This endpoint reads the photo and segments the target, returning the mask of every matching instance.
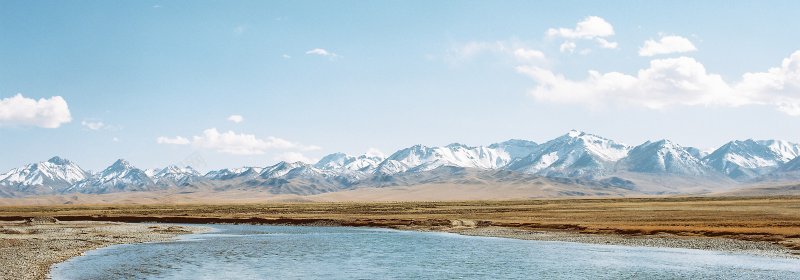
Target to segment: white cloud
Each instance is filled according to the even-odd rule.
[[[514,52],[514,56],[521,59],[528,60],[534,59],[538,59],[540,60],[545,58],[545,56],[543,52],[537,50],[521,48],[517,48]]]
[[[800,49],[783,60],[780,67],[774,67],[765,72],[745,73],[740,83],[736,85],[735,90],[748,97],[757,103],[766,104],[771,104],[776,107],[780,111],[793,116],[800,116]]]
[[[302,162],[311,164],[317,162],[318,160],[319,159],[311,158],[307,157],[301,153],[295,152],[287,152],[279,155],[274,158],[274,159],[278,161],[293,162]]]
[[[157,138],[157,143],[162,144],[183,145],[187,145],[191,143],[188,139],[184,137],[178,136],[171,138],[162,136]]]
[[[543,52],[528,47],[523,43],[514,40],[506,41],[500,41],[486,42],[474,41],[463,44],[457,45],[449,50],[446,59],[452,62],[458,62],[471,59],[476,56],[487,53],[513,56],[515,58],[522,61],[539,60],[545,60],[546,56]]]
[[[244,121],[244,120],[243,116],[239,115],[232,115],[228,117],[227,120],[236,123],[240,123]]]
[[[118,142],[121,140],[117,137],[113,137],[112,140],[114,142]]]
[[[81,123],[81,125],[91,130],[99,130],[104,128],[107,126],[101,121],[95,121],[87,120],[83,120]]]
[[[603,38],[597,38],[594,40],[598,43],[599,47],[607,49],[615,49],[618,47],[618,43],[616,42],[611,42]]]
[[[583,80],[570,80],[547,69],[533,66],[518,66],[518,71],[531,77],[537,82],[537,86],[531,91],[531,95],[538,100],[551,102],[584,104],[589,106],[628,105],[659,109],[676,106],[715,106],[734,107],[746,105],[759,105],[772,106],[784,113],[795,116],[800,116],[800,50],[783,60],[780,67],[771,68],[766,72],[745,73],[738,83],[728,83],[719,75],[707,72],[704,66],[693,58],[685,57],[652,60],[648,68],[639,70],[635,76],[617,72],[601,73],[597,71],[589,71],[588,77]]]
[[[559,48],[560,52],[564,53],[565,52],[573,53],[577,46],[574,42],[567,41],[567,42],[562,43]]]
[[[639,56],[651,56],[663,54],[682,53],[696,51],[697,49],[691,41],[686,38],[679,36],[662,36],[658,41],[652,40],[647,40],[639,50]]]
[[[292,58],[291,56],[287,54],[283,54],[282,57],[282,58],[286,59],[290,59]]]
[[[42,98],[38,100],[27,98],[19,94],[11,97],[0,99],[0,125],[31,125],[46,128],[56,128],[63,124],[71,121],[71,115],[66,101],[60,96],[54,96],[50,98]]]
[[[333,58],[339,57],[340,56],[335,53],[331,52],[325,49],[319,48],[315,48],[306,52],[306,54],[311,55],[315,55]]]
[[[590,16],[577,23],[575,29],[567,28],[551,28],[547,30],[547,35],[551,37],[560,37],[568,39],[591,39],[599,37],[606,37],[614,35],[614,31],[613,26],[604,19],[596,16]]]
[[[559,50],[563,53],[573,53],[576,48],[575,40],[594,40],[600,48],[611,49],[616,49],[619,43],[609,41],[605,38],[615,35],[613,26],[603,18],[595,16],[589,16],[578,22],[575,28],[551,28],[546,31],[547,37],[567,39],[560,45]],[[580,52],[587,55],[591,50]]]
[[[370,147],[365,154],[366,155],[372,157],[378,157],[385,158],[386,156],[382,151],[376,148],[372,147]]]
[[[184,137],[178,136],[172,138],[164,137],[158,137],[156,141],[160,144],[191,145],[197,148],[209,149],[228,154],[239,155],[254,155],[263,154],[270,149],[285,149],[307,151],[312,151],[321,149],[321,147],[313,145],[304,145],[279,138],[273,137],[268,137],[263,139],[259,138],[252,134],[238,133],[232,131],[220,132],[215,128],[211,128],[203,131],[202,135],[197,136],[193,136],[191,140]]]

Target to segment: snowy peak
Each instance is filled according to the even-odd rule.
[[[607,161],[616,161],[626,156],[630,147],[596,135],[574,130],[573,130],[565,135],[554,140],[556,142],[551,144],[557,145],[574,146],[582,148],[587,152]]]
[[[630,147],[605,138],[583,132],[572,130],[566,134],[536,147],[535,151],[528,156],[509,165],[508,169],[534,174],[549,176],[592,176],[606,173],[611,165],[626,156]]]
[[[533,153],[538,146],[538,144],[532,141],[513,139],[502,142],[491,144],[488,148],[494,149],[500,152],[506,153],[512,161],[523,158]]]
[[[784,141],[772,140],[765,140],[757,141],[750,139],[742,141],[732,141],[724,145],[703,159],[704,163],[713,168],[735,179],[751,179],[770,172],[776,169],[781,165],[800,155],[800,147],[796,144]]]
[[[0,186],[8,187],[17,191],[25,191],[37,189],[46,189],[52,191],[59,191],[77,182],[85,179],[89,174],[76,164],[68,160],[56,156],[46,161],[27,165],[23,167],[17,168],[0,175]]]
[[[778,168],[777,172],[796,172],[800,171],[800,156],[797,157],[789,161],[783,165],[779,168]]]
[[[179,167],[175,165],[169,165],[159,171],[153,175],[149,175],[147,171],[144,173],[153,179],[160,184],[166,184],[183,185],[193,181],[201,176],[201,174],[192,168],[188,166],[184,167]]]
[[[132,191],[145,190],[154,184],[153,180],[147,175],[145,171],[132,166],[129,162],[123,159],[119,159],[102,171],[70,187],[67,191],[76,191],[86,193],[104,193],[126,191]]]
[[[693,156],[699,159],[702,159],[710,154],[710,152],[702,150],[698,148],[692,147],[684,147],[685,150]]]
[[[390,156],[379,165],[376,172],[382,174],[394,174],[402,172],[413,172],[428,171],[443,166],[464,167],[486,169],[496,169],[504,166],[510,162],[510,158],[508,154],[484,146],[474,147],[455,143],[442,147],[429,147],[422,145],[417,145],[398,151]]]
[[[358,171],[367,172],[371,172],[384,160],[383,157],[363,155],[356,157],[341,153],[334,153],[324,157],[318,162],[313,167],[324,170]]]
[[[55,156],[46,161],[48,162],[57,165],[67,165],[71,163],[69,160],[62,158],[58,156]]]
[[[782,162],[788,162],[794,159],[800,155],[800,145],[786,141],[780,140],[761,140],[755,142],[766,147],[775,154],[777,159]]]
[[[156,178],[160,178],[174,176],[200,176],[199,172],[188,166],[184,167],[179,167],[175,165],[169,165],[158,172],[153,176]]]
[[[274,165],[264,168],[262,172],[257,176],[264,179],[278,178],[285,175],[294,169],[308,165],[308,164],[301,162],[294,162],[290,163],[288,162],[282,161]]]
[[[703,165],[700,159],[695,156],[687,149],[668,140],[662,140],[655,142],[649,141],[630,150],[627,157],[622,159],[619,164],[621,168],[628,171],[646,173],[669,174],[700,176],[709,174],[709,169]]]
[[[254,178],[258,176],[262,172],[263,168],[257,167],[243,167],[239,168],[230,168],[212,171],[209,172],[202,177],[213,180],[227,180],[237,178]]]

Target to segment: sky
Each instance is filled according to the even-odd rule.
[[[190,165],[201,171],[240,166],[267,166],[282,160],[312,162],[332,152],[386,154],[417,144],[437,146],[456,142],[478,146],[516,138],[543,142],[577,129],[631,145],[666,138],[682,145],[709,150],[735,139],[779,139],[800,142],[800,21],[800,1],[782,1],[452,1],[9,1],[0,2],[0,172],[59,155],[97,172],[121,157],[141,168],[163,167],[169,164]]]

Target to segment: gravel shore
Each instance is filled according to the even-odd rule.
[[[769,242],[749,241],[710,237],[690,237],[667,234],[645,235],[586,234],[563,231],[541,231],[518,229],[502,227],[452,227],[446,228],[429,229],[433,231],[447,232],[471,236],[497,237],[530,240],[576,242],[581,243],[615,245],[650,247],[697,249],[749,254],[762,256],[788,258],[800,258],[800,252]]]
[[[12,280],[21,279],[47,279],[50,266],[91,250],[116,244],[167,241],[178,235],[205,231],[207,228],[169,225],[135,224],[108,222],[61,222],[46,218],[26,221],[8,222],[0,222],[0,279]]]

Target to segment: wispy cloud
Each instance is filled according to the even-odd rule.
[[[338,54],[332,52],[322,48],[315,48],[305,52],[305,54],[310,55],[314,55],[326,57],[333,59],[340,57]]]
[[[518,48],[513,51],[514,56],[520,59],[527,60],[531,60],[536,59],[541,60],[545,59],[545,56],[543,52],[537,50],[521,48]]]
[[[82,126],[90,130],[98,131],[99,130],[103,130],[118,131],[122,129],[121,126],[108,124],[102,121],[103,120],[93,119],[84,119],[81,123]]]
[[[99,130],[104,128],[107,126],[101,121],[95,121],[87,120],[83,120],[81,123],[81,125],[91,130]]]
[[[69,123],[72,119],[67,102],[60,96],[55,96],[48,98],[41,98],[37,100],[24,97],[21,93],[11,97],[0,99],[0,125],[28,125],[46,128],[56,128],[65,123]]]
[[[679,36],[662,36],[658,41],[654,40],[647,40],[639,50],[639,56],[652,56],[664,54],[681,53],[696,51],[697,49],[691,41],[686,38]]]
[[[240,123],[244,121],[244,120],[243,116],[239,115],[232,115],[228,117],[227,120],[236,123]]]
[[[162,144],[182,145],[186,145],[191,144],[191,143],[187,138],[179,136],[173,137],[162,137],[164,136],[156,138],[157,143]]]
[[[445,58],[448,62],[457,63],[467,61],[477,56],[484,54],[491,54],[509,56],[519,61],[523,61],[527,62],[534,61],[542,61],[546,60],[545,54],[539,50],[531,48],[524,43],[514,40],[500,40],[488,42],[474,41],[456,45],[449,50]]]
[[[197,148],[210,149],[222,153],[236,155],[256,155],[263,154],[269,149],[288,150],[311,151],[322,149],[321,147],[313,145],[305,145],[274,137],[259,138],[252,134],[238,133],[232,131],[220,132],[215,128],[211,128],[203,131],[202,135],[193,136],[191,140],[187,138],[179,136],[173,137],[159,137],[155,140],[160,144],[191,145]]]

